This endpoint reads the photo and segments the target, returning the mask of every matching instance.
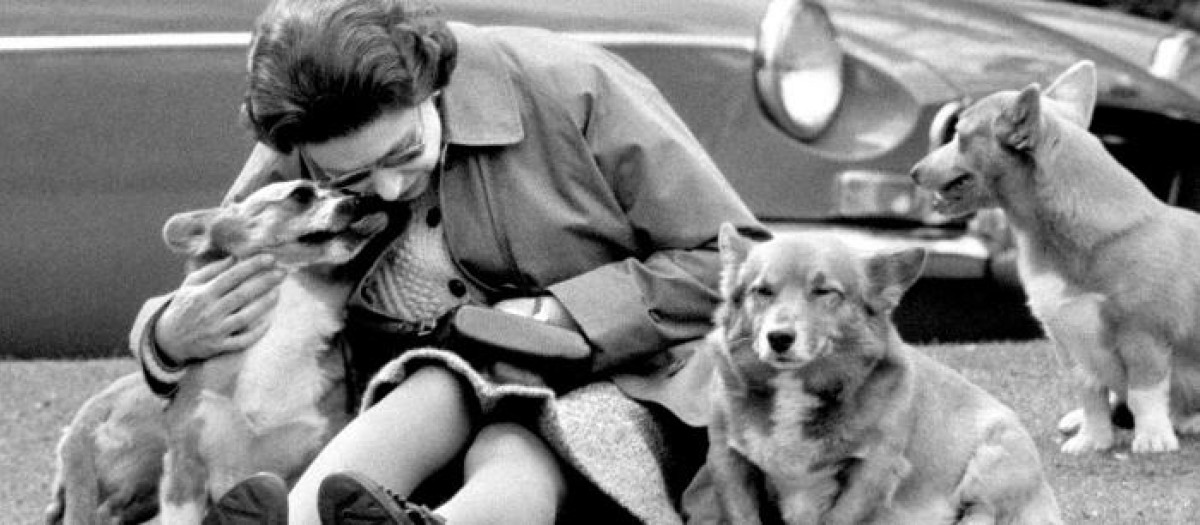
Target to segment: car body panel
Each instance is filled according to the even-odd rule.
[[[20,75],[0,74],[0,122],[6,123],[0,142],[6,160],[0,170],[0,204],[7,225],[0,233],[2,281],[0,339],[7,347],[38,355],[72,354],[79,347],[117,348],[141,301],[180,281],[183,261],[165,249],[159,231],[170,213],[215,204],[250,150],[249,134],[237,124],[236,100],[240,99],[243,52],[144,49],[87,53],[0,53],[0,72],[20,71]],[[188,103],[178,103],[181,92],[188,97]]]
[[[1130,63],[1143,65],[1153,74],[1176,81],[1193,96],[1200,97],[1200,36],[1190,29],[1171,24],[1126,15],[1119,11],[1045,0],[1006,0],[1002,2],[991,2],[995,7],[1004,9],[1036,23],[1073,36],[1077,39],[1104,49]],[[1179,52],[1188,53],[1179,63],[1174,63],[1171,56],[1162,56]]]
[[[879,2],[868,0],[835,0],[826,3],[837,26],[861,38],[889,44],[928,64],[967,94],[976,95],[994,91],[998,86],[1017,87],[1036,81],[1045,85],[1073,63],[1086,58],[1097,63],[1101,98],[1103,104],[1171,111],[1197,118],[1195,99],[1178,85],[1152,81],[1143,64],[1130,62],[1101,48],[1072,38],[1068,35],[1028,21],[1010,12],[979,3],[938,0],[911,0],[903,2]]]
[[[1078,39],[1103,48],[1113,54],[1125,58],[1129,63],[1149,65],[1153,57],[1155,47],[1160,40],[1179,30],[1171,25],[1136,17],[1128,16],[1118,11],[1047,0],[1005,0],[991,3],[994,7],[1004,9],[1024,18],[1073,36]]]
[[[1,354],[24,356],[110,355],[123,353],[125,333],[143,299],[179,285],[183,261],[166,249],[160,237],[161,226],[172,213],[216,204],[253,145],[237,120],[249,27],[266,1],[212,0],[43,0],[37,3],[0,0],[0,149],[5,227],[0,230],[0,330]],[[1137,125],[1153,129],[1165,118],[1184,124],[1197,120],[1196,102],[1179,89],[1115,55],[1005,12],[965,2],[925,0],[898,2],[835,0],[826,2],[846,54],[846,96],[831,127],[813,141],[799,141],[769,120],[754,90],[754,51],[759,21],[768,3],[764,0],[440,0],[450,18],[481,24],[515,24],[547,27],[608,47],[640,69],[660,88],[754,211],[778,232],[835,227],[868,247],[925,245],[937,254],[926,274],[953,279],[975,279],[987,273],[988,249],[956,223],[923,216],[918,196],[905,194],[907,168],[936,141],[929,129],[939,111],[991,91],[1049,79],[1073,60],[1089,57],[1101,66],[1102,104],[1148,120]],[[1128,119],[1101,110],[1097,124],[1112,140],[1144,152],[1147,158],[1178,157],[1187,147],[1153,135],[1143,145],[1119,132]],[[895,216],[877,217],[855,211],[882,207],[893,210]],[[1173,187],[1171,173],[1164,176],[1160,194]],[[895,187],[897,192],[877,195],[870,191]]]

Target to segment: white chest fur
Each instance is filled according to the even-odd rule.
[[[264,336],[246,352],[233,397],[236,405],[258,425],[269,426],[282,421],[290,421],[306,412],[314,410],[317,403],[330,387],[332,379],[319,360],[329,351],[332,338],[342,328],[344,296],[341,288],[320,282],[302,273],[292,273],[280,286],[278,302],[270,315],[270,325]]]
[[[1104,325],[1102,311],[1106,298],[1103,294],[1093,292],[1071,285],[1065,277],[1037,259],[1037,249],[1029,238],[1019,232],[1016,236],[1019,252],[1018,267],[1025,292],[1028,297],[1030,307],[1035,316],[1046,328],[1054,342],[1060,361],[1066,361],[1070,364],[1082,365],[1082,371],[1095,375],[1107,375],[1105,371],[1111,369],[1111,353],[1104,351]]]
[[[1040,252],[1035,241],[1019,230],[1015,235],[1018,248],[1018,270],[1031,307],[1036,315],[1045,322],[1056,317],[1063,309],[1084,308],[1096,310],[1105,297],[1101,294],[1092,292],[1071,285],[1065,276],[1048,264],[1039,256]],[[1098,325],[1079,328],[1088,328],[1093,332],[1098,331]]]
[[[821,509],[829,504],[837,486],[831,471],[813,471],[811,467],[821,454],[821,443],[805,435],[804,428],[812,410],[819,406],[820,401],[805,391],[796,378],[778,377],[772,381],[776,389],[770,413],[771,425],[746,428],[736,435],[734,447],[759,468],[781,496],[780,507],[787,515],[802,509]]]

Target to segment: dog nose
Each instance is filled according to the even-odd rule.
[[[796,338],[794,331],[790,330],[775,330],[767,334],[767,340],[772,350],[778,353],[782,353],[790,349]]]
[[[337,206],[337,212],[347,215],[356,216],[362,216],[379,211],[383,211],[384,209],[382,200],[376,197],[370,196],[353,196],[340,201]]]

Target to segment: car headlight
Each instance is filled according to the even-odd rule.
[[[1177,82],[1194,95],[1200,98],[1200,38],[1193,31],[1183,30],[1161,40],[1156,47],[1149,70],[1154,75]]]
[[[772,120],[786,131],[802,140],[811,140],[821,134],[835,115],[843,93],[843,53],[837,42],[834,28],[822,6],[810,0],[771,0],[760,25],[755,56],[756,85],[761,100]]]

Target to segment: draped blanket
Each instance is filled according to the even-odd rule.
[[[491,382],[454,353],[432,348],[421,348],[406,352],[383,367],[369,383],[363,399],[363,408],[369,407],[417,369],[424,366],[440,366],[455,372],[473,387],[478,399],[483,421],[513,421],[525,424],[541,436],[564,463],[574,469],[569,478],[583,483],[572,486],[573,495],[564,512],[565,516],[577,515],[593,522],[618,523],[638,522],[657,525],[682,524],[677,508],[679,496],[697,466],[694,461],[673,457],[667,446],[668,441],[679,439],[677,430],[684,425],[672,421],[669,413],[630,399],[611,382],[603,381],[592,383],[559,396],[549,388]],[[582,501],[589,501],[589,508],[578,508]]]

